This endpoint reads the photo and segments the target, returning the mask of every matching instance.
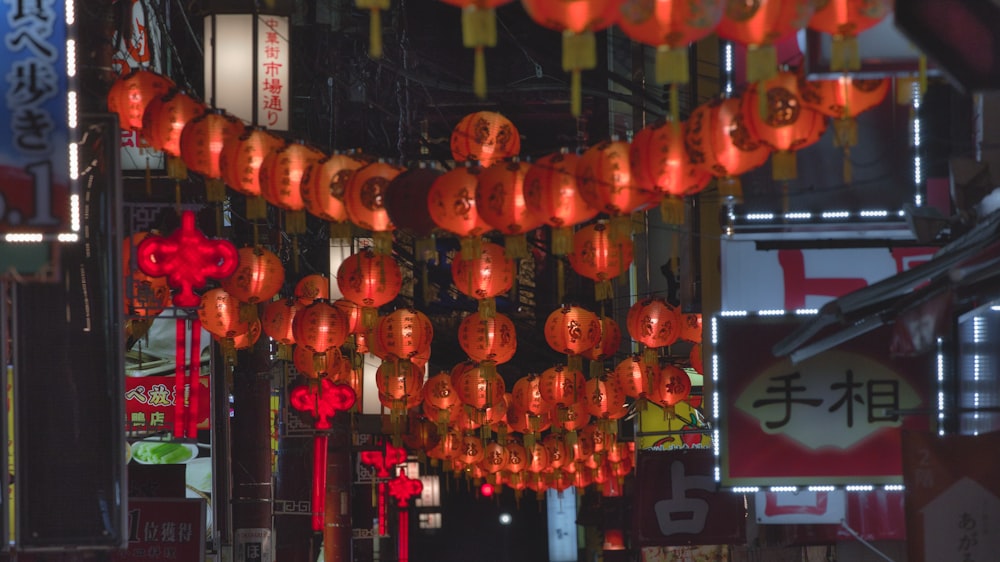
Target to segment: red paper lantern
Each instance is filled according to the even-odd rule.
[[[703,0],[697,3],[679,0],[662,0],[654,2],[647,2],[640,0],[626,0],[621,9],[621,16],[617,24],[625,34],[636,41],[656,48],[655,71],[654,75],[656,83],[689,83],[689,71],[687,47],[712,33],[723,16],[723,0]]]
[[[398,294],[402,285],[402,275],[398,263],[389,256],[374,253],[370,248],[347,257],[338,268],[337,285],[344,297],[362,307],[363,325],[374,328],[375,324],[375,309],[392,301]]]
[[[574,432],[586,426],[591,420],[591,415],[587,410],[581,396],[581,400],[563,407],[557,407],[553,423],[555,427],[568,432]]]
[[[119,119],[119,127],[123,130],[141,130],[143,126],[143,118],[147,105],[153,100],[161,97],[176,86],[170,78],[142,68],[136,68],[113,83],[108,93],[107,102],[109,111],[118,115]]]
[[[815,11],[808,23],[809,28],[833,36],[829,68],[833,71],[853,71],[862,69],[858,50],[857,37],[860,33],[877,25],[893,10],[894,0],[818,0],[815,4]]]
[[[539,416],[547,413],[551,410],[552,406],[542,398],[541,389],[541,380],[539,376],[533,375],[527,375],[517,380],[514,385],[512,391],[512,402],[515,408],[528,414]]]
[[[678,308],[666,302],[663,298],[649,297],[638,301],[630,307],[627,316],[627,328],[632,339],[650,348],[659,348],[673,344],[678,338],[681,332],[681,316]]]
[[[525,234],[543,225],[543,217],[526,204],[524,192],[524,178],[531,165],[524,162],[512,161],[493,166],[479,172],[476,194],[476,209],[482,219],[506,237],[505,250],[508,256],[516,258],[528,256]]]
[[[232,338],[232,346],[234,350],[248,349],[254,345],[259,339],[261,332],[261,323],[259,319],[255,319],[249,323],[247,332],[239,334]],[[213,339],[218,342],[222,343],[223,338],[213,335]]]
[[[217,179],[222,177],[220,161],[223,148],[227,143],[231,143],[243,133],[244,126],[239,120],[221,110],[212,108],[188,122],[181,132],[180,141],[180,155],[188,169],[202,175],[207,179]]]
[[[533,414],[524,410],[512,403],[508,409],[507,415],[507,419],[510,430],[524,434],[526,441],[538,439],[540,434],[550,428],[552,424],[551,411],[548,409],[539,414]],[[550,408],[547,404],[545,407]]]
[[[778,66],[776,50],[774,46],[806,26],[814,12],[814,0],[755,0],[751,2],[744,0],[727,0],[725,12],[716,29],[719,37],[738,43],[748,48],[747,57],[747,82],[755,82],[768,79],[776,74]]]
[[[203,113],[206,109],[205,105],[193,97],[178,89],[174,89],[164,95],[155,98],[149,102],[143,116],[142,132],[145,139],[154,149],[163,151],[172,156],[181,157],[180,141],[183,130],[187,123]]]
[[[428,167],[422,167],[403,171],[392,179],[386,187],[383,196],[383,204],[391,222],[398,228],[405,230],[417,237],[424,238],[430,237],[436,226],[428,210],[428,197],[432,184],[444,173],[440,170]]]
[[[681,314],[681,331],[678,338],[695,343],[700,343],[702,340],[702,315],[697,313]]]
[[[309,274],[301,278],[296,284],[293,293],[298,303],[303,306],[307,306],[317,299],[329,299],[330,295],[330,287],[329,280],[324,274]]]
[[[599,362],[612,357],[616,354],[620,346],[622,337],[620,329],[617,323],[613,318],[607,316],[603,316],[598,319],[601,327],[600,332],[600,337],[594,347],[588,350],[583,353],[584,357],[592,361]]]
[[[495,441],[491,441],[485,445],[483,458],[478,464],[490,474],[494,474],[498,473],[506,468],[509,460],[509,453],[505,445]]]
[[[556,470],[561,468],[567,464],[573,461],[563,439],[557,434],[551,433],[542,440],[542,444],[548,452],[549,460],[548,469]]]
[[[579,355],[592,348],[597,342],[600,337],[600,323],[596,314],[582,307],[575,305],[565,305],[549,314],[544,327],[544,334],[546,341],[553,350],[568,355]]]
[[[224,338],[231,338],[249,331],[249,322],[240,318],[240,301],[220,287],[206,291],[201,297],[198,316],[204,328],[211,334]]]
[[[269,152],[265,157],[259,171],[261,194],[267,202],[279,208],[289,211],[301,211],[306,209],[301,190],[303,177],[307,168],[324,157],[324,153],[301,142],[288,142],[280,148]]]
[[[578,162],[576,171],[580,194],[590,206],[610,215],[617,216],[626,216],[633,212],[642,210],[649,207],[660,198],[659,192],[650,186],[637,185],[633,176],[629,159],[630,147],[628,142],[613,140],[606,140],[587,149],[581,156]]]
[[[318,300],[297,312],[293,320],[293,330],[296,344],[316,353],[322,353],[333,347],[339,347],[346,341],[347,333],[347,320],[339,309],[326,301]]]
[[[478,367],[471,368],[452,373],[452,384],[464,404],[474,409],[482,410],[493,405],[497,399],[501,399],[506,391],[505,383],[502,377],[497,375],[488,376]]]
[[[404,359],[392,362],[383,362],[376,371],[375,379],[380,401],[385,405],[398,413],[407,409],[418,406],[422,399],[423,371]]]
[[[306,171],[301,183],[301,193],[306,210],[311,214],[322,219],[333,222],[344,222],[349,219],[344,201],[347,185],[356,170],[363,166],[363,162],[348,155],[342,154],[332,154],[312,164]]]
[[[481,438],[471,434],[466,434],[461,437],[459,451],[455,459],[468,465],[476,464],[484,458],[485,450]]]
[[[344,200],[348,216],[352,223],[362,228],[376,232],[391,232],[395,228],[384,206],[384,198],[387,187],[392,180],[401,173],[402,169],[384,162],[373,162],[358,169],[352,174],[345,187]]]
[[[689,116],[684,137],[687,153],[695,165],[719,178],[718,185],[723,198],[735,201],[743,200],[739,176],[764,164],[771,152],[769,147],[750,133],[741,98],[714,100],[698,106]]]
[[[376,330],[376,337],[381,349],[395,357],[402,359],[410,359],[422,352],[428,352],[433,338],[433,327],[428,317],[418,310],[411,308],[400,308],[379,319]]]
[[[581,85],[580,71],[595,68],[597,60],[595,32],[609,27],[618,21],[619,12],[624,0],[589,0],[565,2],[553,2],[549,0],[522,0],[522,4],[529,17],[538,24],[561,33],[563,37],[562,52],[562,66],[564,71],[571,72],[571,114],[575,117],[580,115],[582,110]]]
[[[480,362],[488,361],[497,364],[505,363],[513,357],[517,348],[517,341],[514,323],[506,315],[498,313],[491,317],[487,318],[476,312],[464,317],[458,329],[458,341],[464,351],[474,360]]]
[[[584,387],[584,403],[588,413],[598,419],[615,420],[624,417],[627,412],[625,402],[626,392],[614,375],[602,375],[586,380]]]
[[[743,94],[743,113],[746,117],[751,134],[775,151],[772,162],[774,179],[784,180],[797,178],[794,151],[800,150],[819,141],[826,129],[826,116],[805,106],[800,93],[798,76],[792,72],[781,72],[776,76],[759,84],[757,88],[750,88]],[[760,95],[765,96],[762,106]]]
[[[847,76],[842,76],[834,79],[824,80],[801,80],[800,87],[802,103],[808,107],[833,118],[834,132],[834,146],[842,147],[844,151],[844,181],[851,182],[852,174],[849,152],[850,148],[856,145],[858,140],[857,124],[855,118],[859,114],[880,104],[886,97],[891,85],[890,78],[874,79],[853,79]]]
[[[557,255],[565,255],[570,251],[572,242],[572,227],[594,218],[598,213],[598,209],[590,206],[580,194],[576,174],[576,170],[579,159],[578,155],[565,151],[561,151],[543,157],[535,161],[526,174],[524,181],[524,195],[526,204],[533,209],[537,209],[537,215],[543,218],[546,224],[553,228],[552,250]]]
[[[652,390],[659,374],[660,369],[658,364],[644,361],[640,355],[634,354],[619,362],[614,372],[626,396],[636,399],[645,400]]]
[[[450,141],[451,154],[456,162],[477,161],[481,167],[488,168],[498,161],[518,155],[520,148],[520,138],[517,129],[509,119],[499,113],[490,111],[481,111],[466,115],[453,130]]]
[[[490,225],[484,221],[477,211],[476,194],[478,183],[478,178],[481,168],[472,166],[461,166],[444,173],[434,181],[428,193],[428,211],[432,219],[438,227],[461,238],[463,246],[462,255],[463,259],[470,259],[478,253],[476,247],[480,236],[490,230]]]
[[[560,365],[548,368],[540,374],[539,388],[542,399],[551,406],[563,409],[581,401],[584,387],[585,379],[581,371]]]
[[[251,304],[255,304],[271,300],[278,292],[284,284],[285,274],[284,267],[279,257],[262,246],[240,248],[238,251],[239,263],[233,274],[221,282],[222,287],[229,293],[244,302]]]
[[[690,377],[681,369],[672,365],[665,365],[660,370],[659,374],[656,379],[650,397],[653,401],[664,407],[672,407],[689,396],[691,391],[691,384]]]
[[[513,286],[515,272],[514,261],[505,255],[504,248],[496,244],[486,242],[481,245],[481,251],[477,258],[467,260],[461,259],[453,261],[451,265],[452,279],[457,289],[464,294],[480,301],[480,314],[487,317],[496,312],[493,298],[510,290]]]
[[[317,353],[305,346],[296,345],[292,354],[293,364],[298,372],[309,378],[327,377],[335,381],[340,380],[345,372],[351,371],[350,362],[344,358],[339,348],[331,347],[323,352]]]
[[[594,281],[598,301],[612,298],[610,280],[625,272],[633,261],[633,244],[631,238],[626,236],[613,236],[609,226],[606,222],[599,221],[579,229],[573,237],[573,250],[568,256],[570,265],[575,272]]]
[[[260,127],[248,127],[236,138],[224,144],[220,157],[220,169],[224,180],[229,187],[249,197],[261,197],[261,185],[259,171],[265,160],[271,152],[279,150],[285,143],[281,138]]]
[[[262,316],[262,328],[265,334],[279,343],[286,345],[291,345],[295,343],[295,339],[293,331],[293,323],[295,314],[300,308],[294,298],[283,298],[271,302],[265,305]]]
[[[529,446],[525,445],[528,457],[526,468],[528,472],[537,474],[542,472],[551,464],[550,453],[548,448],[541,442],[536,442]]]
[[[704,375],[704,367],[702,355],[702,347],[700,343],[693,345],[689,354],[689,361],[692,368],[693,369],[700,374]]]
[[[687,151],[684,140],[687,123],[678,124],[667,122],[661,122],[647,126],[638,132],[630,145],[629,159],[635,182],[668,196],[683,197],[696,194],[704,189],[711,180],[711,175],[704,170],[696,166]]]
[[[429,404],[443,411],[447,411],[454,406],[460,403],[460,399],[451,382],[451,374],[447,372],[441,372],[436,375],[429,377],[423,386],[423,395],[425,404]]]

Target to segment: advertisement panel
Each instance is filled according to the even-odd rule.
[[[112,555],[112,560],[116,562],[204,562],[205,528],[206,509],[205,501],[198,499],[150,498],[131,498],[129,502],[128,522],[129,526],[128,547],[126,551],[119,551]]]
[[[713,452],[709,449],[679,449],[666,451],[651,451],[641,450],[637,452],[635,507],[633,523],[636,540],[639,546],[663,546],[733,544],[744,543],[746,538],[745,503],[742,495],[718,490],[715,482]]]
[[[52,239],[71,230],[70,215],[69,147],[67,52],[67,31],[65,2],[4,2],[4,17],[0,18],[0,33],[4,37],[5,53],[0,59],[0,76],[4,77],[4,111],[0,113],[0,188],[0,233],[29,233]]]
[[[805,323],[803,316],[747,314],[712,318],[717,332],[716,358],[720,410],[717,425],[720,430],[720,475],[723,486],[746,486],[880,484],[901,484],[900,429],[928,429],[932,418],[931,381],[936,380],[936,354],[927,352],[916,356],[889,358],[892,329],[888,325],[796,364],[773,356],[771,346]]]

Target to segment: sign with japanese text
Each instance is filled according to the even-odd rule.
[[[238,562],[272,562],[271,528],[242,528],[235,531],[235,543],[233,549],[233,561]]]
[[[117,551],[111,558],[116,562],[204,562],[206,518],[206,505],[204,500],[198,499],[154,498],[130,498],[128,515],[129,531],[127,551]]]
[[[639,546],[703,545],[710,544],[737,544],[745,541],[746,533],[744,498],[740,495],[718,490],[714,477],[713,454],[710,449],[682,449],[666,451],[637,451],[635,506],[633,526]]]
[[[67,34],[65,3],[52,0],[6,0],[4,4],[5,14],[0,23],[6,49],[0,73],[4,81],[5,111],[0,112],[0,233],[40,234],[51,239],[70,230],[69,131],[68,119]]]
[[[153,46],[160,45],[160,24],[156,10],[146,8],[146,3],[136,0],[124,0],[128,8],[119,10],[119,15],[126,19],[112,38],[115,50],[112,60],[113,71],[120,76],[124,76],[135,68],[144,68],[162,74],[159,51]],[[165,166],[165,153],[152,148],[138,131],[122,130],[120,134],[120,162],[123,170],[162,170]]]
[[[842,490],[827,491],[765,492],[758,492],[754,494],[756,519],[759,524],[838,524],[846,518],[847,493]]]
[[[206,97],[212,106],[222,109],[245,121],[276,130],[288,130],[289,108],[290,69],[289,18],[282,16],[259,14],[215,14],[205,18],[205,73]]]
[[[174,406],[175,394],[175,381],[173,376],[148,376],[146,377],[125,377],[126,430],[131,434],[140,434],[173,431],[175,410]],[[209,377],[201,376],[199,381],[198,414],[198,429],[208,429],[210,425],[210,402]]]
[[[917,356],[889,358],[892,327],[883,327],[797,364],[771,354],[772,345],[804,324],[802,316],[775,315],[717,316],[718,385],[720,405],[720,439],[721,481],[724,486],[879,484],[901,484],[900,428],[928,429],[932,404],[929,387],[936,374],[936,356],[929,352]]]
[[[1000,433],[994,432],[971,436],[938,436],[928,432],[904,432],[902,446],[904,461],[904,479],[907,497],[905,505],[908,541],[908,560],[915,562],[950,560],[958,562],[994,560],[1000,549],[1000,485],[996,476],[1000,470],[1000,461],[995,454],[983,454],[1000,449]]]

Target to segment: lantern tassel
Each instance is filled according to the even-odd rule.
[[[482,319],[488,319],[496,317],[496,302],[495,298],[486,298],[478,301],[478,311]]]
[[[853,181],[853,169],[850,157],[850,147],[843,147],[843,156],[842,173],[844,184],[851,184]]]
[[[795,152],[783,150],[781,151],[775,151],[772,155],[772,178],[780,181],[789,180],[793,180],[797,178],[797,158]]]
[[[527,240],[524,234],[506,235],[505,238],[505,255],[512,259],[519,259],[528,257]]]
[[[188,179],[187,168],[182,159],[178,157],[167,155],[167,175],[171,178],[180,181]]]
[[[348,239],[352,237],[352,224],[348,221],[331,221],[328,226],[329,232],[329,237],[332,239]]]
[[[675,407],[672,405],[661,405],[662,410],[663,414],[663,420],[668,421],[672,420],[676,418]]]
[[[491,381],[497,376],[496,365],[495,361],[481,361],[479,365],[480,372],[485,380]]]
[[[567,368],[576,371],[582,371],[583,363],[583,359],[581,355],[576,354],[572,354],[567,356]]]
[[[847,117],[833,120],[834,130],[834,147],[849,147],[856,146],[858,142],[858,132],[856,120],[850,117]]]
[[[225,188],[225,184],[221,179],[215,178],[210,178],[205,180],[206,196],[206,201],[210,203],[220,203],[224,201],[226,192]]]
[[[469,261],[477,259],[482,255],[482,239],[478,236],[473,236],[471,237],[464,237],[460,239],[461,255],[461,259],[464,261]]]
[[[463,45],[468,48],[492,47],[496,45],[497,37],[496,29],[495,12],[492,8],[485,9],[472,5],[464,8],[462,14]]]
[[[595,300],[600,301],[609,300],[613,298],[613,287],[610,280],[602,280],[595,283]]]
[[[858,41],[856,36],[849,36],[835,35],[832,41],[830,67],[831,71],[843,71],[847,72],[851,71],[860,70],[861,66],[859,51]]]
[[[373,307],[362,307],[362,325],[369,331],[373,330],[376,326],[378,319],[378,310]]]
[[[662,221],[666,224],[671,225],[682,225],[684,222],[684,214],[685,208],[683,198],[671,195],[666,195],[661,202],[660,208]]]
[[[565,294],[565,272],[565,262],[560,258],[557,263],[556,297],[556,302],[563,302]]]
[[[152,188],[151,173],[150,160],[148,156],[146,158],[145,174],[144,178],[145,182],[145,188],[147,197],[152,197]]]
[[[643,364],[653,366],[658,364],[658,353],[656,348],[652,348],[646,347],[643,352]]]
[[[604,374],[604,365],[602,361],[590,361],[589,368],[590,378],[593,379],[597,378]]]
[[[391,231],[378,231],[373,233],[373,250],[376,255],[392,255],[393,239],[393,235]]]
[[[776,76],[778,64],[777,53],[776,48],[772,45],[750,45],[747,51],[747,63],[746,78],[748,82],[762,82]]]
[[[246,211],[247,219],[251,221],[265,220],[267,216],[267,204],[265,199],[262,196],[246,197]]]
[[[380,9],[372,9],[370,12],[370,43],[369,56],[373,59],[380,59],[383,53],[381,13]]]
[[[654,79],[659,84],[685,84],[689,82],[690,73],[688,55],[688,50],[685,48],[673,48],[668,45],[659,45],[657,49],[655,57],[655,66]]]
[[[552,229],[552,254],[559,256],[563,256],[567,255],[572,251],[573,235],[574,235],[572,227],[560,227]]]
[[[582,91],[581,74],[579,70],[575,69],[571,71],[570,109],[572,117],[579,117],[582,112]]]
[[[669,101],[670,105],[669,110],[670,121],[672,129],[675,134],[679,133],[680,127],[680,102],[679,87],[677,83],[671,83],[669,90]]]
[[[257,305],[248,303],[240,302],[239,307],[239,318],[241,322],[247,323],[251,324],[258,319],[258,314]]]
[[[285,211],[285,229],[286,233],[293,236],[306,233],[306,214],[304,210],[299,210],[297,211]]]
[[[486,99],[487,95],[487,83],[485,55],[483,47],[477,46],[474,51],[473,91],[478,99]]]
[[[625,238],[630,238],[632,234],[632,221],[630,215],[616,215],[611,218],[609,228],[609,236],[612,241],[616,241]]]
[[[737,204],[742,202],[743,196],[741,181],[738,176],[724,176],[717,179],[717,184],[720,198],[727,204]]]

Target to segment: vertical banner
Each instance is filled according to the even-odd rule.
[[[737,544],[746,540],[746,529],[744,499],[742,495],[718,491],[714,476],[714,459],[711,449],[680,449],[665,451],[638,451],[634,519],[634,534],[639,546],[657,546]]]
[[[984,560],[995,560],[1000,549],[1000,482],[996,476],[1000,471],[1000,460],[995,453],[1000,447],[1000,433],[988,433],[972,436],[938,436],[928,432],[904,432],[902,445],[906,494],[905,506],[907,525],[908,561],[913,562]]]
[[[4,81],[4,111],[0,112],[0,233],[18,233],[40,235],[55,239],[56,234],[70,231],[69,144],[67,54],[72,51],[67,41],[65,2],[43,1],[4,1],[4,17],[0,21],[6,55],[0,58],[0,74]]]
[[[206,510],[204,501],[195,499],[151,498],[132,498],[129,502],[129,534],[127,550],[115,552],[111,557],[116,562],[204,562],[205,524]]]
[[[885,326],[797,364],[772,356],[771,346],[804,323],[798,315],[752,315],[717,317],[717,373],[721,408],[719,412],[721,477],[722,486],[901,484],[900,428],[928,429],[934,402],[930,398],[929,386],[936,373],[935,353],[889,358],[892,327]]]

